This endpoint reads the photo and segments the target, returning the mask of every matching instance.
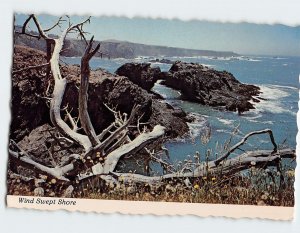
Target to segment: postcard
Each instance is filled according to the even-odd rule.
[[[225,23],[195,20],[187,21],[161,19],[66,15],[58,16],[15,13],[14,18],[11,112],[11,121],[8,151],[7,186],[7,207],[55,210],[59,209],[105,213],[118,212],[136,214],[219,216],[238,218],[244,217],[289,220],[293,218],[296,157],[297,116],[299,95],[298,82],[300,67],[298,28],[289,26],[245,23]]]

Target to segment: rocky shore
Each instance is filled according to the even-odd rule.
[[[129,114],[134,105],[141,105],[136,118],[141,117],[140,121],[147,123],[149,128],[157,124],[167,127],[166,136],[170,138],[181,136],[188,132],[187,122],[191,121],[181,109],[175,109],[168,104],[163,102],[159,96],[150,92],[157,79],[164,79],[163,83],[172,88],[179,90],[185,99],[207,105],[241,113],[254,108],[253,103],[260,101],[256,97],[260,92],[258,87],[240,83],[232,74],[225,71],[217,71],[199,64],[187,63],[176,61],[168,72],[163,72],[157,67],[153,67],[149,64],[145,63],[138,64],[134,63],[128,63],[121,66],[114,75],[102,69],[92,70],[90,79],[88,108],[91,120],[97,132],[102,132],[114,119],[113,113],[102,104],[105,103],[121,112]],[[20,140],[37,127],[46,124],[51,124],[47,99],[51,98],[53,83],[51,76],[48,81],[46,74],[47,67],[25,70],[12,76],[12,107],[11,138]],[[80,84],[80,67],[75,65],[61,65],[62,76],[67,77],[68,83],[64,96],[62,107],[67,107],[74,117],[78,117],[78,88]],[[21,70],[33,64],[37,65],[46,63],[46,54],[40,51],[23,46],[16,46],[14,52],[13,71]]]
[[[162,84],[180,91],[183,99],[199,103],[200,104],[215,107],[229,111],[236,111],[240,114],[255,108],[252,102],[260,102],[257,97],[260,93],[259,86],[244,84],[240,82],[230,73],[226,71],[218,71],[202,65],[201,64],[187,63],[179,61],[176,61],[171,67],[168,72],[161,72],[158,67],[151,67],[150,64],[144,63],[140,64],[132,63],[126,63],[117,70],[117,74],[123,75],[129,78],[133,82],[145,89],[149,92],[159,78],[163,80]]]
[[[184,112],[180,113],[170,105],[163,103],[155,96],[145,90],[132,82],[126,77],[113,74],[101,69],[99,69],[91,72],[89,91],[89,97],[88,108],[91,120],[97,132],[100,132],[112,122],[114,117],[112,113],[102,103],[106,103],[120,112],[129,114],[134,105],[140,105],[136,118],[141,117],[140,122],[144,122],[150,128],[157,124],[162,124],[167,128],[166,133],[167,137],[173,138],[184,135],[188,130]],[[48,80],[45,73],[46,67],[38,70],[34,69],[26,70],[12,76],[12,98],[11,102],[12,110],[11,133],[10,137],[18,141],[39,126],[47,124],[51,125],[49,114],[49,107],[47,102],[53,87],[52,77]],[[80,66],[61,65],[62,76],[66,77],[68,81],[67,88],[65,92],[62,107],[67,107],[74,117],[78,117],[78,88],[80,84]],[[46,63],[46,54],[37,50],[22,46],[15,46],[14,50],[13,71],[20,70],[33,64],[37,65]]]

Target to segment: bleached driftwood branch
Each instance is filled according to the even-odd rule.
[[[248,138],[254,135],[263,134],[269,134],[271,142],[272,143],[274,147],[273,152],[276,152],[277,150],[277,145],[275,142],[275,141],[272,130],[270,129],[263,129],[265,130],[255,131],[251,132],[246,135],[237,143],[230,148],[229,149],[227,152],[216,160],[214,161],[217,166],[221,161],[222,161],[226,159],[230,154],[241,146],[246,142]]]
[[[35,15],[30,15],[23,25],[22,32],[27,35],[26,28],[28,22],[32,19],[37,27],[39,34],[38,38],[42,38],[47,41],[51,41],[54,47],[49,61],[54,82],[54,88],[50,104],[50,118],[52,123],[59,131],[63,135],[82,146],[84,150],[83,156],[79,156],[72,162],[63,166],[48,167],[35,161],[30,155],[18,148],[16,143],[10,143],[9,153],[11,157],[24,165],[40,172],[45,173],[63,181],[69,181],[65,176],[74,173],[79,176],[85,170],[76,170],[78,161],[85,158],[90,155],[94,154],[98,151],[102,151],[102,156],[106,157],[103,167],[103,174],[107,174],[114,169],[121,157],[139,150],[154,140],[164,135],[164,127],[160,126],[155,126],[152,132],[144,133],[140,135],[135,139],[127,143],[126,138],[128,132],[127,128],[134,117],[138,107],[134,106],[128,119],[126,117],[120,121],[119,119],[109,127],[97,136],[88,113],[88,88],[90,72],[89,62],[99,49],[99,43],[93,50],[93,38],[87,43],[87,47],[82,58],[81,67],[81,84],[79,90],[79,117],[81,125],[86,135],[77,132],[77,125],[69,113],[67,111],[67,117],[71,123],[72,128],[62,119],[61,112],[61,105],[66,87],[67,83],[66,78],[63,78],[60,72],[59,61],[59,57],[67,34],[72,31],[76,31],[82,36],[84,36],[83,25],[91,20],[89,18],[80,23],[73,25],[70,23],[68,28],[64,30],[59,38],[50,38],[45,32],[49,31],[56,26],[60,25],[61,19],[54,25],[48,29],[43,30]],[[101,166],[102,163],[98,161],[97,166]],[[116,128],[113,132],[109,132],[112,128]],[[100,142],[104,137],[104,141]],[[85,168],[88,166],[82,166]]]

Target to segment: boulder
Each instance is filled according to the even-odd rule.
[[[142,88],[148,91],[150,91],[153,87],[155,83],[158,79],[161,72],[160,68],[158,67],[151,67],[151,63],[126,63],[117,69],[116,74],[120,75],[121,76],[125,76],[129,78],[129,80],[136,84]]]
[[[226,71],[218,71],[199,64],[181,62],[177,61],[172,66],[168,72],[160,73],[164,80],[164,84],[169,87],[180,90],[184,98],[190,101],[198,102],[203,105],[207,105],[211,106],[224,108],[229,111],[237,111],[239,114],[254,108],[253,104],[249,101],[253,100],[253,96],[256,96],[260,94],[259,87],[252,85],[244,84],[240,82],[230,73]],[[257,98],[256,101],[260,101]]]

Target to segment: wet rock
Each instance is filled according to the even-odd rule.
[[[259,87],[252,85],[247,85],[240,82],[230,73],[226,71],[218,71],[199,64],[180,62],[180,61],[175,62],[167,73],[162,73],[161,76],[163,76],[165,81],[163,83],[168,86],[175,89],[180,90],[184,98],[191,101],[197,102],[201,104],[225,109],[229,111],[236,111],[240,114],[251,109],[254,109],[254,105],[250,101],[260,93]],[[255,102],[260,102],[256,97]]]
[[[130,78],[128,79],[142,88],[148,91],[150,91],[158,79],[159,75],[161,71],[159,67],[151,67],[151,63],[126,63],[117,69],[116,74],[123,76]]]
[[[186,117],[187,117],[186,113],[184,112],[180,109],[174,109],[171,105],[161,102],[157,101],[153,101],[152,106],[152,113],[148,121],[151,125],[159,124],[165,126],[167,130],[166,131],[166,136],[170,138],[175,138],[179,136],[183,136],[189,130],[188,126],[186,122],[187,121]]]

